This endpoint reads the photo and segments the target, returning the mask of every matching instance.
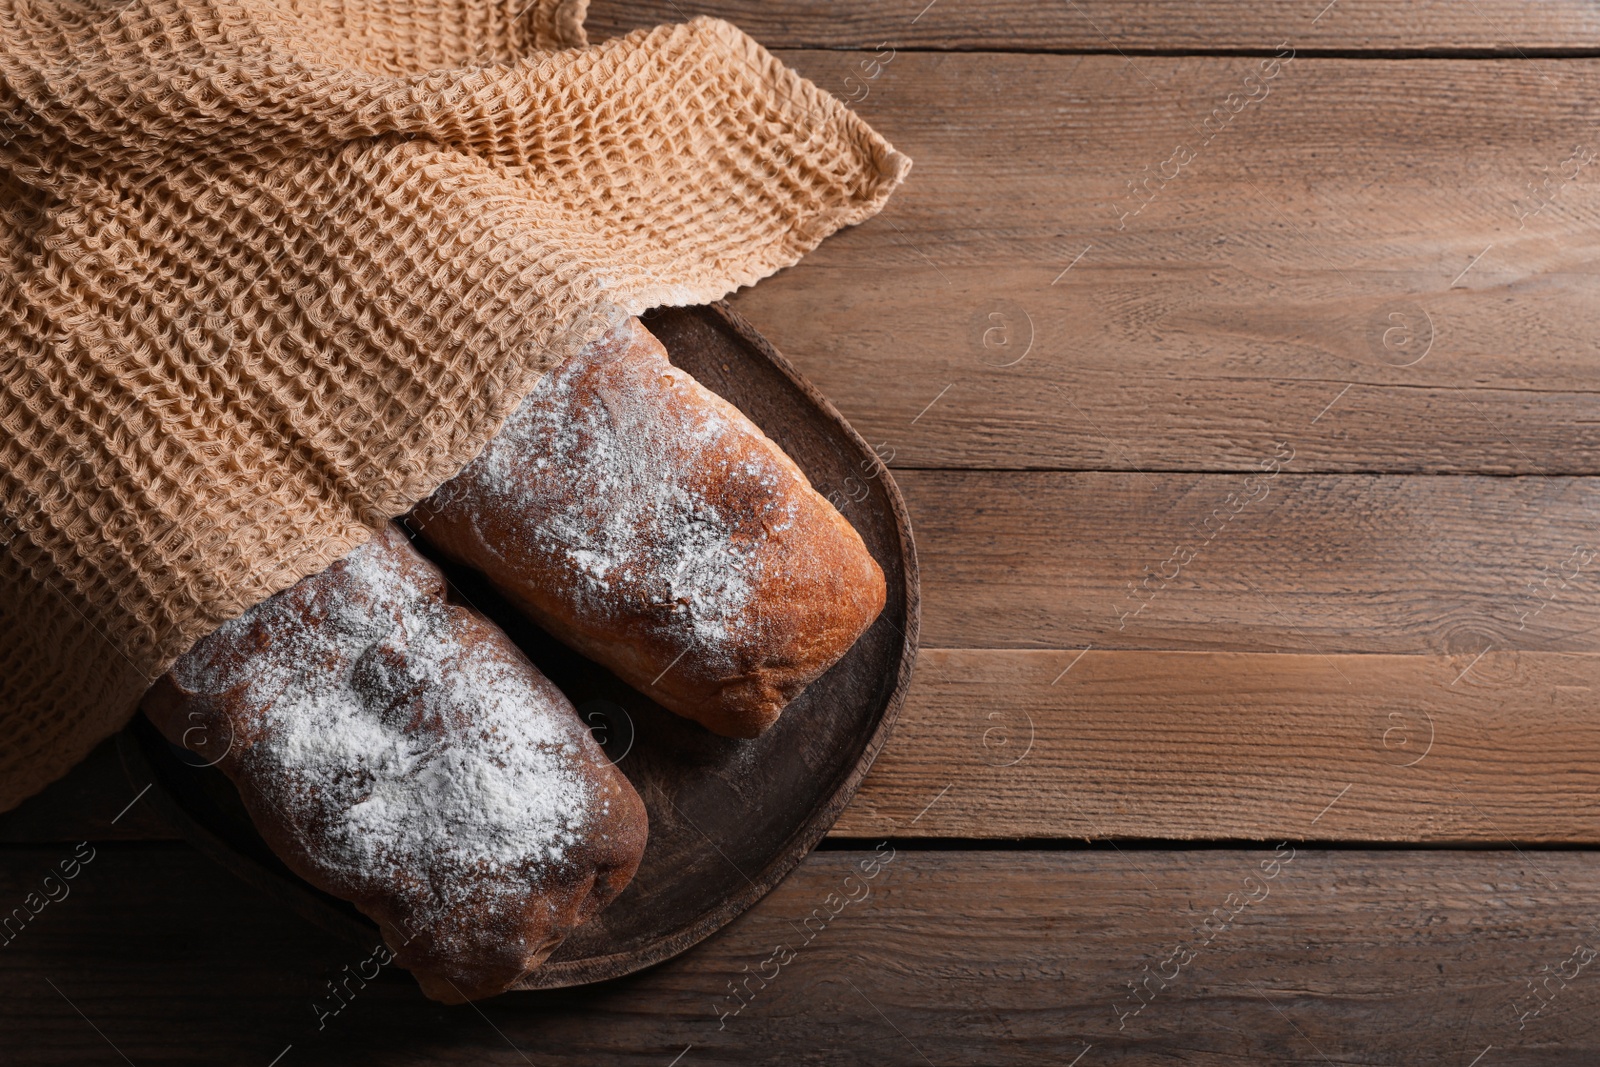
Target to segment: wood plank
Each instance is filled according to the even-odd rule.
[[[886,66],[857,109],[917,164],[882,216],[830,239],[801,264],[740,294],[735,302],[898,467],[1246,470],[1289,439],[1301,470],[1600,473],[1600,419],[1595,418],[1600,312],[1600,153],[1586,101],[1600,92],[1600,64],[1590,60],[1373,62],[1296,58],[1257,90],[1258,58],[905,54]],[[855,56],[807,50],[784,55],[824,86],[843,93]],[[1224,102],[1236,91],[1268,94],[1231,117]],[[1134,214],[1133,182],[1147,182],[1148,205]]]
[[[1362,784],[1322,826],[1329,836],[1367,840],[1594,841],[1600,833],[1590,774],[1564,754],[1600,752],[1588,693],[1600,648],[1600,546],[1592,517],[1600,512],[1600,482],[1595,479],[1309,475],[1271,475],[905,471],[898,476],[922,547],[925,651],[898,734],[835,833],[983,836],[1238,837],[1290,833],[1300,807],[1353,782]],[[116,819],[141,783],[128,783],[108,748],[77,774],[0,821],[3,842],[172,836],[141,804]],[[1430,757],[1426,768],[1399,774],[1371,742],[1390,728],[1389,713],[1459,723],[1467,696],[1479,725]],[[1015,753],[995,743],[1024,725],[1038,729],[1041,749],[1018,771],[995,768]],[[952,782],[953,794],[908,830],[905,822]],[[1094,650],[1056,687],[1045,685],[1085,647]],[[1217,736],[1239,739],[1212,749],[1198,765],[1191,755]],[[1238,657],[1164,655],[1160,652],[1289,653]]]
[[[1449,656],[1342,655],[1125,651],[925,649],[897,731],[833,833],[837,837],[1296,839],[1485,844],[1600,843],[1600,776],[1599,655],[1497,651]],[[171,838],[173,832],[149,815],[110,827],[103,812],[63,803],[0,824],[0,842]],[[95,796],[93,762],[54,788]]]
[[[1300,456],[1254,475],[898,471],[917,539],[923,578],[923,644],[934,647],[1135,648],[1332,653],[1476,654],[1491,645],[1500,650],[1600,652],[1600,480],[1581,478],[1295,474]]]
[[[861,878],[862,851],[816,854],[756,909],[690,954],[640,975],[584,991],[512,997],[450,1010],[424,1002],[407,976],[386,970],[318,1028],[317,1004],[334,1007],[326,985],[366,959],[368,949],[338,946],[184,849],[105,846],[74,882],[0,953],[1,1032],[8,1055],[31,1064],[193,1064],[366,1065],[583,1063],[689,1067],[710,1063],[1067,1064],[1091,1045],[1078,1067],[1161,1062],[1466,1064],[1492,1044],[1481,1066],[1593,1062],[1600,1045],[1592,1002],[1600,879],[1590,856],[1576,853],[1337,851],[1246,850],[897,853],[870,881]],[[0,851],[0,900],[20,899],[63,857],[50,849]],[[728,1016],[730,984],[763,971],[744,1010]],[[1132,982],[1147,1003],[1136,1016]]]
[[[1466,5],[1435,0],[1397,5],[1377,0],[1299,0],[1294,3],[1220,0],[1198,5],[1180,0],[1087,0],[1049,4],[1012,0],[990,0],[984,3],[917,0],[881,0],[870,5],[837,0],[808,0],[777,5],[757,0],[593,0],[588,21],[591,36],[601,39],[635,28],[707,15],[729,19],[770,47],[863,48],[888,40],[900,48],[1052,51],[1145,50],[1199,51],[1273,48],[1287,37],[1304,49],[1414,52],[1467,51],[1509,55],[1594,48],[1600,44],[1600,21],[1593,7],[1578,0],[1550,0],[1536,4],[1481,0]]]
[[[1600,656],[1490,651],[1483,655],[1425,656],[935,649],[922,652],[913,689],[894,736],[833,832],[854,837],[1289,839],[1491,844],[1600,843]]]

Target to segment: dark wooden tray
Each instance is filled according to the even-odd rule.
[[[649,844],[638,874],[627,890],[595,920],[575,931],[546,964],[526,976],[519,989],[567,987],[621,977],[677,955],[718,930],[765,895],[820,841],[848,803],[886,739],[910,680],[918,633],[918,573],[909,523],[898,489],[872,449],[760,334],[723,304],[650,313],[643,320],[667,347],[674,363],[737,406],[791,455],[819,491],[830,496],[855,526],[887,576],[886,610],[844,659],[804,692],[763,737],[750,741],[721,738],[664,710],[521,618],[474,573],[446,568],[462,596],[494,618],[569,697],[640,794],[650,812]],[[378,929],[351,906],[314,889],[288,871],[257,836],[230,782],[191,754],[168,744],[141,715],[121,737],[120,749],[131,776],[156,784],[150,796],[199,849],[325,929],[370,948],[378,942]]]

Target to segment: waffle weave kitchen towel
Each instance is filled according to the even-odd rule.
[[[344,555],[465,466],[548,369],[600,332],[615,313],[710,301],[792,263],[832,232],[876,213],[910,164],[849,110],[725,22],[703,18],[588,45],[580,0],[0,0],[0,740],[0,811],[40,789],[126,721],[146,687],[202,634]]]

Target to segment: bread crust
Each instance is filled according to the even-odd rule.
[[[738,410],[671,364],[663,347],[637,319],[629,319],[546,376],[483,454],[404,520],[436,551],[483,573],[499,590],[548,631],[669,709],[724,735],[753,738],[776,721],[784,706],[839,659],[881,612],[886,598],[885,577],[853,527],[816,491],[793,461]]]
[[[297,876],[350,902],[378,923],[395,961],[412,970],[428,997],[453,1004],[502,992],[546,958],[570,931],[611,902],[631,881],[646,848],[648,818],[642,800],[599,747],[568,702],[498,628],[467,606],[448,603],[443,575],[392,526],[357,554],[275,596],[201,641],[146,694],[143,709],[169,740],[192,750],[232,778],[262,838]],[[356,740],[379,742],[329,754],[314,750],[318,739],[285,718],[327,717],[327,733],[358,719]],[[481,778],[564,793],[567,815],[553,823],[529,796],[464,787]],[[399,585],[362,581],[353,568],[380,560]],[[353,812],[377,798],[393,809],[356,823],[356,838],[348,831]],[[403,772],[388,775],[379,764],[385,742],[399,746]],[[531,747],[538,748],[532,771],[507,777]],[[306,690],[314,688],[323,705],[306,711]],[[439,834],[440,809],[459,818]],[[513,832],[525,824],[538,830],[519,842]],[[349,640],[352,618],[361,631]]]

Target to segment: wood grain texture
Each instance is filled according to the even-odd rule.
[[[1600,481],[1588,478],[1435,477],[1295,474],[1299,456],[1254,475],[907,471],[895,476],[910,509],[922,556],[924,641],[934,647],[1134,648],[1333,653],[1476,654],[1486,648],[1600,653]]]
[[[917,165],[882,215],[827,241],[801,265],[740,294],[734,302],[900,468],[1245,470],[1289,439],[1303,471],[1600,473],[1596,337],[1600,332],[1600,146],[1586,102],[1600,92],[1600,63],[1587,60],[1490,61],[1293,59],[1266,82],[1258,59],[902,53],[885,67],[856,108]],[[858,72],[855,55],[805,50],[784,57],[836,93]],[[1267,94],[1230,115],[1231,103],[1254,91]]]
[[[776,4],[762,0],[594,0],[587,23],[592,37],[605,38],[634,28],[706,15],[729,19],[770,47],[864,48],[886,40],[904,48],[1050,51],[1271,49],[1287,37],[1307,49],[1394,51],[1469,51],[1508,55],[1545,50],[1570,51],[1600,46],[1600,20],[1592,6],[1575,0],[1523,4],[1505,0],[1476,0],[1469,4],[1429,0],[1398,5],[1377,0],[1312,0],[1263,3],[1253,0],[1213,0],[1202,5],[1178,0],[1085,0],[1055,3],[997,0],[976,3],[959,0],[885,0],[867,5],[831,0]]]
[[[1054,650],[924,649],[901,722],[862,787],[831,832],[836,837],[1286,839],[1485,844],[1600,844],[1600,719],[1595,714],[1600,684],[1600,654],[1499,651],[1445,655],[1338,655],[1065,649]],[[115,836],[168,840],[176,831],[147,813],[112,826],[94,810],[64,804],[0,825],[0,841],[69,842]],[[138,788],[91,761],[62,783],[63,791],[126,803]]]
[[[834,832],[839,836],[1267,839],[1509,844],[1600,842],[1600,656],[1490,651],[1484,655],[1424,656],[924,649],[915,687],[893,739]]]
[[[1600,649],[1600,484],[1589,478],[1297,475],[1288,469],[1269,475],[915,471],[898,474],[923,554],[924,629],[933,651],[920,659],[906,718],[836,833],[1054,837],[1116,835],[1199,838],[1294,834],[1303,806],[1359,782],[1311,836],[1372,840],[1597,840],[1596,782],[1578,755],[1600,751],[1591,678]],[[78,772],[54,794],[0,820],[0,841],[77,840],[108,835],[171,836],[140,804],[114,826],[110,822],[138,788],[104,759]],[[1399,772],[1379,739],[1415,735],[1429,716],[1444,726],[1439,749],[1413,771]],[[1027,721],[1039,731],[1039,747],[1019,768],[1004,770]],[[957,786],[911,829],[905,823],[949,783]],[[1054,687],[1046,685],[1086,647],[1093,651]],[[1289,655],[1185,656],[1171,652],[1285,653]]]
[[[1092,1044],[1078,1066],[1167,1062],[1444,1065],[1463,1067],[1492,1043],[1493,1064],[1584,1064],[1600,1055],[1593,968],[1573,970],[1595,946],[1600,879],[1589,856],[1574,853],[1339,851],[1253,849],[1190,852],[916,853],[902,846],[871,880],[861,878],[862,851],[814,853],[781,887],[724,932],[676,961],[594,990],[514,996],[450,1009],[423,1001],[408,976],[388,969],[364,985],[349,978],[367,954],[339,947],[183,848],[102,847],[59,902],[47,905],[0,954],[0,1043],[26,1064],[209,1064],[350,1065],[586,1063],[692,1067],[697,1064],[1067,1064]],[[49,848],[0,851],[0,900],[18,902],[64,857]],[[729,985],[761,971],[780,945],[792,954],[766,985],[750,978],[747,1007],[733,1016]],[[326,983],[351,980],[342,1011]],[[1551,978],[1542,1002],[1529,989],[1560,970],[1572,978]],[[1147,1002],[1136,1016],[1132,982]]]

